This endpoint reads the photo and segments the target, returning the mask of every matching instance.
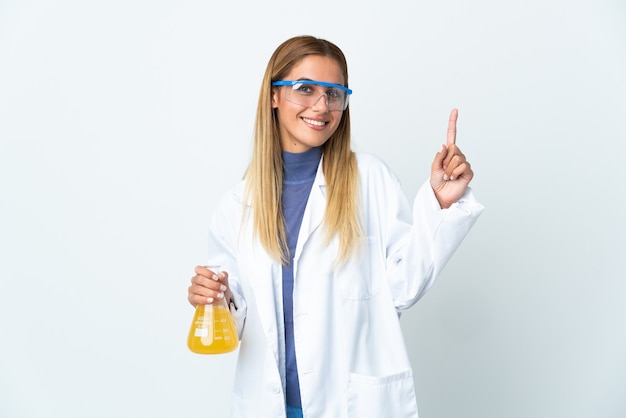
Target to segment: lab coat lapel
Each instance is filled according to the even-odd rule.
[[[321,224],[324,217],[326,206],[326,187],[325,180],[322,169],[323,156],[319,164],[315,180],[310,193],[303,217],[299,233],[296,247],[296,251],[294,256],[295,260],[299,259],[301,253],[303,248],[310,236]],[[294,269],[294,276],[296,272]]]

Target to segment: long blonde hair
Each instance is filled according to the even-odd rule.
[[[348,83],[347,63],[343,52],[331,42],[311,36],[297,36],[285,41],[275,50],[268,63],[261,87],[257,109],[252,157],[244,177],[245,185],[246,202],[252,205],[254,233],[270,256],[283,264],[288,263],[285,226],[281,204],[283,184],[283,163],[278,121],[271,102],[272,94],[272,82],[281,79],[289,73],[294,66],[307,56],[315,55],[332,58],[339,64],[347,87]],[[327,243],[337,234],[339,241],[339,250],[336,261],[346,261],[354,253],[358,251],[359,238],[362,234],[358,190],[358,175],[356,158],[350,147],[350,119],[348,106],[344,111],[340,122],[335,132],[322,147],[323,151],[322,168],[327,186],[327,205],[325,211],[324,224]]]

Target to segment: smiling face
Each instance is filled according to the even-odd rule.
[[[284,89],[290,89],[290,85],[273,88],[272,101],[272,107],[276,109],[279,127],[281,146],[284,151],[295,153],[300,153],[322,145],[330,138],[337,128],[343,115],[343,111],[330,111],[327,106],[325,97],[320,98],[312,107],[306,107],[286,100]],[[304,79],[328,82],[335,84],[344,85],[344,80],[340,66],[334,59],[325,56],[311,55],[301,60],[283,79],[288,80],[297,80]]]

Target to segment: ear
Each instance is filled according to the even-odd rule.
[[[275,88],[272,88],[272,101],[271,99],[272,108],[278,108],[279,94],[279,89]]]

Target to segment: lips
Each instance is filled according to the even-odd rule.
[[[320,121],[303,117],[302,116],[302,120],[307,123],[316,126],[324,126],[329,122],[321,121]]]

